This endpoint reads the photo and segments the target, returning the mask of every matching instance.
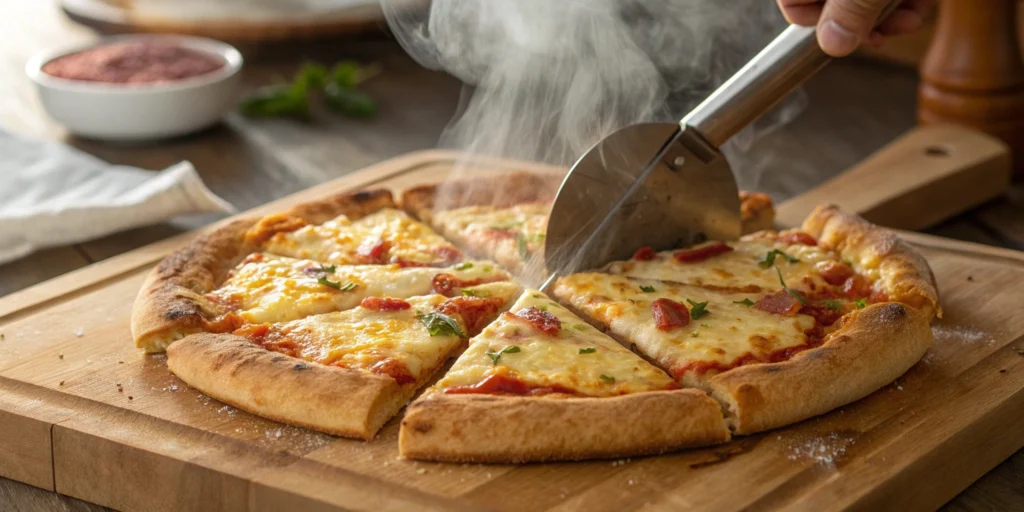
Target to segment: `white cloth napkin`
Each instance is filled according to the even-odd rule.
[[[68,146],[54,142],[26,138],[0,131],[0,263],[23,257],[41,248],[77,243],[127,229],[154,223],[182,214],[198,212],[235,212],[233,206],[211,192],[203,183],[190,162],[181,162],[157,173],[127,166],[115,166]]]

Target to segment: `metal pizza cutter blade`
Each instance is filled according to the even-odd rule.
[[[677,124],[653,123],[626,126],[597,143],[575,163],[561,185],[550,213],[545,240],[544,264],[549,276],[540,289],[547,290],[557,276],[589,269],[597,269],[611,261],[628,259],[639,247],[649,246],[658,251],[681,247],[707,239],[730,240],[741,236],[741,218],[737,184],[728,162],[717,148],[773,106],[832,60],[818,46],[813,27],[790,26]],[[900,3],[895,1],[889,4],[878,19],[883,19]]]

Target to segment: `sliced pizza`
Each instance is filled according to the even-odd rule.
[[[492,262],[465,261],[447,268],[425,267],[403,267],[397,264],[379,265],[324,265],[318,262],[271,255],[266,253],[252,253],[232,270],[223,285],[204,296],[213,315],[207,330],[221,333],[225,328],[214,328],[214,324],[280,322],[297,319],[310,315],[349,309],[357,306],[364,298],[373,296],[403,298],[435,293],[447,296],[487,294],[487,283],[510,281],[510,275]]]
[[[555,283],[555,295],[624,342],[633,345],[685,384],[705,389],[724,404],[733,432],[748,433],[780,426],[820,414],[860,398],[895,379],[920,359],[931,342],[930,319],[940,312],[932,274],[920,256],[894,235],[829,206],[812,213],[801,231],[760,234],[756,244],[750,241],[733,244],[711,243],[650,258],[645,255],[608,268],[626,275],[587,273],[568,276]],[[845,267],[842,280],[829,278],[837,266]],[[783,237],[803,239],[800,243],[780,247]],[[686,261],[696,253],[702,259]]]
[[[538,291],[527,290],[516,304],[475,338],[444,377],[408,408],[400,429],[400,449],[403,456],[420,459],[485,462],[514,462],[612,457],[662,452],[682,447],[722,442],[729,438],[719,405],[702,391],[681,389],[669,376],[640,358]]]
[[[168,347],[168,365],[171,371],[191,386],[216,399],[261,416],[342,436],[371,439],[383,424],[396,414],[461,345],[496,317],[519,289],[512,283],[494,283],[499,286],[490,297],[446,297],[438,294],[406,299],[367,296],[356,309],[317,315],[278,324],[246,324],[230,334],[195,334]]]
[[[404,208],[477,257],[493,259],[516,274],[525,273],[532,261],[540,262],[545,240],[545,235],[550,203],[561,180],[560,176],[514,173],[506,176],[473,181],[455,181],[440,185],[416,187],[402,194],[402,203]],[[770,197],[761,193],[740,192],[743,233],[770,228],[775,214]],[[509,190],[516,190],[516,194],[501,194]]]
[[[246,233],[247,241],[272,254],[319,261],[328,264],[384,264],[391,263],[407,266],[448,266],[463,259],[461,251],[425,225],[410,218],[405,212],[391,208],[384,208],[354,221],[344,214],[320,224],[310,224],[300,217],[286,214],[267,216]]]

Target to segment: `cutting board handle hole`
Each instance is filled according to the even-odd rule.
[[[932,145],[925,148],[925,154],[932,157],[945,157],[950,156],[950,151],[944,147]]]

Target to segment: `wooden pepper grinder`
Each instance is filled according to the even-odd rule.
[[[935,35],[920,68],[918,119],[921,124],[952,123],[970,126],[999,138],[1008,144],[1013,155],[1015,175],[1019,178],[1024,176],[1024,69],[1018,36],[1017,16],[1018,0],[941,0]]]

